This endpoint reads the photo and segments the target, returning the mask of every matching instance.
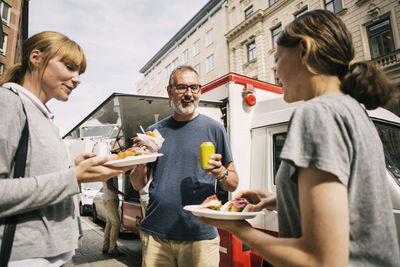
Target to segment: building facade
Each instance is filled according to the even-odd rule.
[[[233,72],[271,83],[277,83],[274,58],[275,48],[275,40],[284,27],[303,13],[315,9],[326,9],[336,13],[341,17],[351,31],[355,47],[355,61],[370,61],[383,69],[394,83],[400,88],[400,2],[396,0],[257,0],[227,0],[225,1],[210,1],[205,7],[211,8],[216,5],[220,6],[213,17],[203,24],[200,28],[196,25],[191,26],[191,22],[199,16],[204,16],[200,12],[175,36],[179,37],[181,32],[190,32],[195,31],[196,35],[184,38],[173,38],[166,44],[179,43],[174,49],[161,49],[155,57],[142,69],[145,76],[138,89],[138,93],[158,94],[158,91],[151,88],[165,88],[168,71],[164,71],[171,62],[171,69],[177,65],[187,63],[196,66],[200,64],[201,83],[205,84],[229,72]],[[212,48],[219,48],[218,53],[210,50],[196,58],[194,57],[187,61],[182,60],[185,49],[195,46],[196,40],[201,40],[200,44],[204,46],[207,30],[215,29],[213,37],[215,41]],[[158,72],[165,73],[163,83],[158,83],[156,87],[152,86],[153,73],[148,70],[152,67]],[[208,75],[206,68],[207,55],[215,53],[213,75]],[[397,104],[391,108],[396,114],[400,115],[399,105]],[[163,64],[155,65],[154,58],[162,59]]]
[[[2,45],[0,44],[0,75],[2,75],[4,71],[17,62],[20,61],[21,57],[22,44],[23,40],[27,39],[28,33],[28,0],[0,0],[0,11],[2,23],[2,34],[3,40]]]
[[[280,31],[288,24],[298,16],[310,10],[317,9],[327,9],[340,15],[352,33],[355,49],[355,61],[370,61],[381,67],[396,84],[400,85],[400,5],[398,0],[307,0],[271,0],[267,1],[257,0],[228,0],[228,31],[225,35],[228,43],[230,66],[230,71],[238,73],[265,81],[275,83],[275,65],[273,55],[275,51],[275,40]]]
[[[229,72],[227,53],[227,44],[224,35],[227,31],[226,27],[225,0],[211,0],[180,30],[174,36],[147,64],[139,71],[144,74],[144,78],[138,85],[137,92],[141,94],[167,96],[166,88],[170,74],[174,68],[179,65],[186,64],[192,65],[199,74],[201,85],[220,77]]]

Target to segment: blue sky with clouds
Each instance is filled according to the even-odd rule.
[[[68,102],[60,102],[52,99],[48,103],[49,108],[55,115],[55,123],[59,126],[61,136],[67,132],[84,118],[113,92],[128,93],[135,93],[136,85],[143,76],[139,72],[140,68],[172,38],[176,32],[182,28],[209,0],[115,0],[111,1],[101,0],[29,0],[29,36],[42,31],[49,30],[58,31],[65,34],[82,46],[85,52],[88,62],[87,70],[81,77],[81,84],[72,93]]]

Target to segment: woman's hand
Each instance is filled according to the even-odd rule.
[[[86,159],[93,157],[97,156],[96,155],[95,153],[89,152],[85,152],[87,153],[83,153],[78,156],[74,159],[75,166],[79,165],[79,163]]]
[[[108,167],[103,165],[105,162],[116,159],[116,155],[110,155],[106,156],[96,157],[90,156],[94,153],[87,153],[79,156],[75,159],[75,172],[78,182],[82,183],[83,182],[104,182],[110,178],[118,175],[135,167],[135,165],[131,166],[123,167]]]
[[[253,228],[252,227],[247,221],[243,220],[223,220],[213,219],[204,217],[200,217],[197,219],[199,223],[208,224],[216,227],[220,229],[226,230],[232,233],[237,233],[237,232],[242,230],[247,227]]]
[[[241,191],[236,195],[234,199],[243,198],[247,199],[250,203],[254,205],[255,206],[251,207],[249,211],[260,211],[265,208],[269,210],[276,210],[276,194],[274,193],[266,193],[262,191],[258,190],[253,190],[255,191]]]

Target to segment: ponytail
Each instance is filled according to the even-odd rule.
[[[13,66],[6,70],[0,78],[0,86],[8,82],[14,82],[20,84],[22,83],[22,80],[26,71],[21,63],[17,63],[13,65]]]
[[[344,93],[348,94],[354,98],[359,102],[365,105],[366,109],[374,109],[380,106],[384,106],[397,101],[397,95],[395,87],[389,80],[384,73],[372,64],[364,62],[357,62],[359,63],[354,63],[349,66],[349,70],[341,82],[341,89]]]

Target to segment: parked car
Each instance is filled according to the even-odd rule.
[[[99,191],[103,184],[99,183],[83,183],[81,184],[80,185],[80,189],[81,193],[79,195],[79,211],[81,216],[90,215],[92,214],[93,200],[95,196]]]

